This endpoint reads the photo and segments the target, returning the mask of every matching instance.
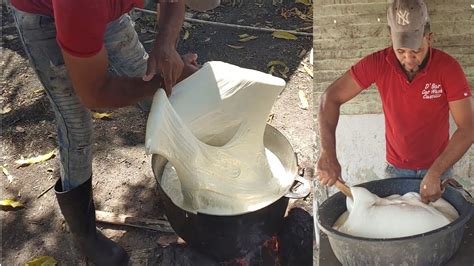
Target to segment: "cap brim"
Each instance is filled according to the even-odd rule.
[[[423,30],[417,30],[419,31],[411,32],[391,32],[391,36],[394,49],[405,48],[411,49],[413,50],[417,50],[421,47],[422,43],[423,35]]]

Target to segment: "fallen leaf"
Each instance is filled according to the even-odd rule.
[[[280,14],[280,15],[286,19],[290,17],[294,17],[296,16],[305,21],[312,21],[313,13],[313,11],[312,4],[309,4],[307,9],[306,12],[306,13],[299,10],[299,9],[295,7],[291,9],[288,10],[283,8]]]
[[[251,35],[245,34],[240,34],[242,35],[238,35],[240,39],[249,37]]]
[[[52,266],[57,265],[57,261],[52,257],[48,256],[40,256],[42,257],[35,258],[27,262],[26,262],[25,266]]]
[[[278,70],[282,77],[287,78],[288,78],[287,73],[289,72],[289,68],[288,67],[284,67],[286,68],[280,69]]]
[[[307,51],[305,50],[307,49],[302,49],[298,55],[299,58],[303,58],[305,55]]]
[[[241,49],[245,47],[243,46],[239,46],[227,44],[225,44],[229,47],[235,49]]]
[[[301,19],[305,21],[312,21],[312,14],[313,14],[312,10],[312,6],[311,5],[309,9],[308,7],[307,13],[305,13],[301,11],[297,8],[296,7],[291,9],[290,11],[292,15],[296,15],[297,16]]]
[[[279,66],[287,67],[286,65],[283,61],[277,60],[272,60],[274,61],[270,61],[267,65],[267,68],[272,67],[270,66],[281,65]]]
[[[306,72],[309,76],[311,76],[312,79],[313,77],[313,72],[310,68],[305,65],[307,64],[303,64],[303,67]]]
[[[3,114],[1,115],[9,113],[12,109],[11,107],[7,106],[5,106],[5,108],[4,106],[0,112],[0,114]]]
[[[112,117],[112,113],[101,113],[93,112],[92,114],[93,118],[98,119],[110,118]]]
[[[284,39],[289,40],[297,40],[297,37],[295,35],[285,31],[276,31],[272,33],[272,36],[276,38]]]
[[[2,170],[2,171],[7,178],[10,184],[13,180],[13,177],[4,166],[0,166],[0,167]]]
[[[18,167],[26,166],[37,163],[41,163],[50,159],[54,157],[55,155],[55,150],[54,150],[50,152],[49,153],[26,159],[24,159],[16,160],[15,163],[19,165]]]
[[[0,201],[0,206],[5,207],[19,208],[24,207],[22,203],[11,199],[5,199]]]
[[[36,89],[38,90],[34,90],[33,93],[36,94],[41,94],[45,92],[44,89]]]
[[[303,110],[307,110],[309,108],[309,104],[306,96],[304,91],[303,90],[299,90],[298,93],[299,98],[300,102],[300,108],[305,109]]]
[[[275,66],[271,66],[269,69],[269,72],[267,72],[271,75],[273,75],[274,74]]]
[[[273,120],[275,115],[276,114],[272,113],[268,116],[267,121],[267,123],[271,123]]]
[[[257,39],[259,37],[255,36],[251,35],[253,36],[247,36],[249,37],[242,38],[237,41],[241,42],[247,42],[251,40]]]
[[[188,30],[186,30],[183,37],[183,40],[187,40],[189,38],[189,34],[190,35]]]
[[[20,133],[24,133],[25,131],[25,129],[19,126],[15,127],[15,130]]]
[[[271,61],[267,64],[267,68],[270,68],[269,73],[270,74],[271,74],[275,73],[275,69],[276,70],[280,73],[282,77],[287,78],[287,75],[286,75],[289,71],[289,69],[287,65],[283,62],[278,60],[273,60],[275,61]]]
[[[295,3],[299,3],[303,4],[307,6],[311,6],[312,4],[312,0],[296,0]]]

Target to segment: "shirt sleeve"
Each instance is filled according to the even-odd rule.
[[[452,59],[452,62],[448,68],[447,66],[444,77],[443,76],[444,86],[442,87],[446,88],[446,93],[448,102],[458,100],[469,97],[472,95],[470,87],[462,68],[458,62],[454,59]]]
[[[382,67],[382,61],[380,60],[385,60],[382,51],[377,52],[367,56],[362,59],[350,68],[350,73],[354,80],[358,83],[361,88],[366,89],[375,82],[378,75]]]
[[[57,40],[61,48],[70,54],[79,57],[89,57],[98,53],[102,48],[104,41],[104,36],[107,24],[108,11],[104,5],[105,1],[85,0],[80,1],[72,0],[52,0],[57,33]]]

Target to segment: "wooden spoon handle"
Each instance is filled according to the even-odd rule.
[[[346,197],[350,197],[351,198],[353,197],[351,191],[351,189],[346,185],[338,180],[337,180],[335,184],[336,188],[341,191],[345,196],[346,194]]]

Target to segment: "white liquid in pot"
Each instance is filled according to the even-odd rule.
[[[185,210],[192,212],[197,211],[185,201],[181,187],[181,184],[176,171],[171,164],[167,162],[161,182],[161,186],[162,188],[175,205]],[[211,214],[220,214],[232,212],[229,208],[229,205],[224,203],[231,201],[235,203],[230,205],[233,206],[239,202],[243,196],[236,193],[230,185],[223,195],[222,190],[216,191],[209,190],[207,193],[212,195],[205,201],[207,202],[206,207],[199,210],[199,212]],[[265,149],[266,157],[275,181],[279,183],[281,188],[287,187],[288,183],[292,183],[294,179],[294,174],[288,172],[276,155],[272,153],[269,149]],[[256,204],[247,206],[247,211],[255,211],[273,202],[268,200],[264,200]],[[255,185],[260,186],[260,185],[256,179]],[[260,189],[265,190],[264,184]],[[239,205],[237,209],[241,209]]]
[[[376,239],[404,237],[428,232],[437,229],[446,225],[457,219],[460,215],[452,205],[442,198],[435,202],[428,204],[422,202],[419,194],[415,192],[410,192],[403,195],[392,195],[385,198],[381,198],[362,187],[351,187],[353,199],[347,198],[346,203],[348,211],[342,214],[332,228],[350,235]]]

